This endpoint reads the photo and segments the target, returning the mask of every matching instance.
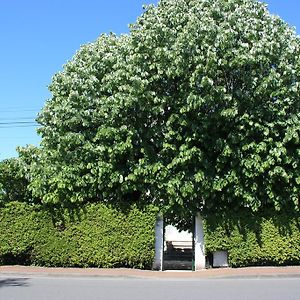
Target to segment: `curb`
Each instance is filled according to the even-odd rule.
[[[71,268],[52,268],[36,267],[14,266],[0,266],[0,276],[19,276],[42,277],[75,277],[73,278],[84,277],[118,279],[156,279],[193,280],[216,279],[253,279],[268,278],[272,279],[277,278],[300,278],[300,266],[282,267],[254,267],[233,269],[232,268],[209,269],[198,271],[153,271],[133,269],[101,269],[91,268],[87,269]]]

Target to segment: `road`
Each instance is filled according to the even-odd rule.
[[[241,300],[245,299],[274,300],[298,300],[300,296],[300,278],[245,278],[241,279],[237,278],[215,279],[146,279],[124,278],[82,277],[62,277],[11,275],[0,275],[0,300],[7,300],[95,300],[175,300],[179,299],[190,300],[199,300],[203,299],[208,300]]]

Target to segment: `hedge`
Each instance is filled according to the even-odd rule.
[[[47,210],[19,202],[11,202],[0,208],[0,264],[27,264],[43,266],[82,267],[112,267],[151,268],[154,256],[155,224],[157,209],[150,206],[142,211],[134,206],[129,210],[124,212],[102,204],[89,204],[77,211],[65,212],[61,217]],[[300,215],[293,213],[280,213],[273,212],[257,214],[245,210],[234,213],[217,214],[205,216],[205,246],[207,255],[219,250],[227,250],[229,255],[229,266],[236,267],[263,265],[281,265],[300,264]]]
[[[300,216],[296,213],[283,213],[273,212],[254,214],[247,210],[234,213],[229,213],[221,215],[212,215],[206,216],[205,227],[205,243],[206,253],[209,254],[219,250],[228,250],[229,265],[233,267],[258,266],[269,265],[269,266],[288,265],[300,265]]]
[[[39,209],[20,202],[11,202],[0,209],[0,264],[29,264],[41,266],[84,267],[116,267],[151,268],[154,256],[155,222],[157,211],[154,207],[149,207],[143,210],[133,207],[125,213],[102,204],[89,204],[72,214],[66,213],[59,219],[47,210]]]

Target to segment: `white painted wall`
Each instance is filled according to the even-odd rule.
[[[163,270],[163,261],[164,241],[164,226],[163,217],[160,215],[158,215],[155,226],[155,256],[153,264],[153,269],[158,270]]]
[[[205,269],[205,254],[204,239],[203,220],[200,214],[198,214],[195,218],[195,270],[200,270]]]
[[[167,225],[165,228],[165,241],[192,241],[192,233],[191,233],[187,231],[179,231],[175,226],[171,225]]]

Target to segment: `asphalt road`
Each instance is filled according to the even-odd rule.
[[[212,299],[215,300],[241,300],[245,299],[266,300],[296,300],[300,299],[300,278],[245,278],[241,279],[237,278],[225,279],[174,279],[145,279],[123,278],[81,277],[63,277],[15,276],[8,276],[0,275],[0,300],[59,300],[92,300],[96,299],[111,300],[161,300],[175,300],[179,299],[190,300]]]

